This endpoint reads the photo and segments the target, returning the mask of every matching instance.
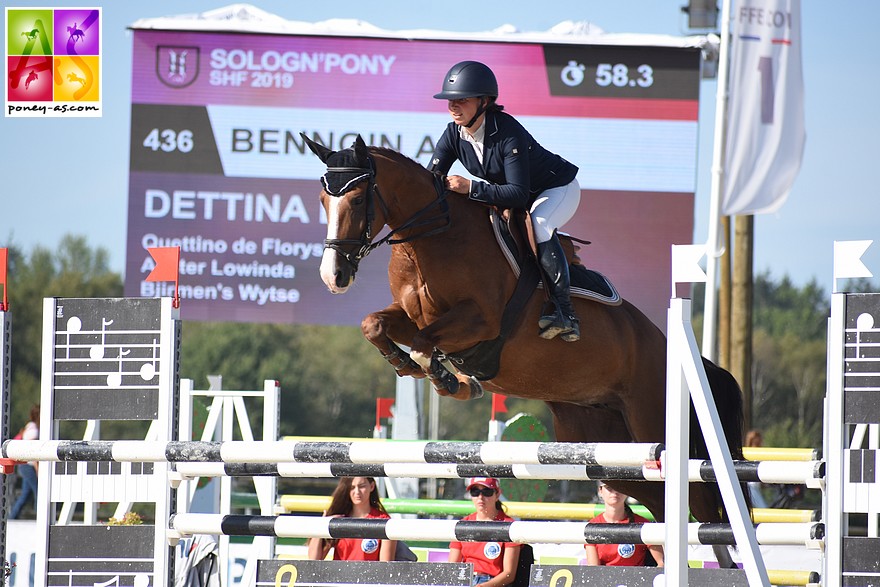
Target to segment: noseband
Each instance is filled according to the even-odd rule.
[[[332,248],[353,267],[356,272],[360,261],[376,248],[386,243],[391,245],[403,243],[447,231],[451,223],[445,187],[442,179],[435,175],[435,189],[438,197],[412,216],[398,227],[391,230],[381,239],[373,243],[372,223],[375,218],[375,205],[377,201],[387,222],[389,215],[389,210],[379,190],[376,180],[376,172],[373,158],[368,156],[368,167],[327,167],[327,171],[321,179],[325,192],[334,197],[341,197],[364,181],[369,182],[366,191],[366,216],[364,230],[359,239],[324,239],[325,248]],[[335,191],[331,191],[327,177],[329,173],[354,173],[358,174]],[[392,238],[401,231],[421,227],[438,221],[444,221],[441,226],[402,238]],[[428,217],[423,217],[435,206],[439,208],[438,213]],[[347,252],[344,248],[356,247],[355,252]]]

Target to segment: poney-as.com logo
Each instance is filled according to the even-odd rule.
[[[101,8],[22,8],[6,7],[5,14],[6,49],[5,69],[6,73],[5,117],[47,117],[54,116],[99,117],[102,112]]]

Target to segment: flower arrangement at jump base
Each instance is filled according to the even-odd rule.
[[[140,515],[135,512],[125,512],[123,517],[120,519],[113,517],[109,518],[107,525],[112,526],[123,526],[142,525],[143,521]]]

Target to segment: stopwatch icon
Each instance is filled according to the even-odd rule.
[[[569,87],[574,87],[579,85],[583,82],[586,66],[570,59],[567,66],[562,69],[560,77],[562,82]]]

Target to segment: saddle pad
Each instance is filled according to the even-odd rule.
[[[621,305],[622,299],[615,287],[607,277],[596,271],[580,265],[569,265],[571,280],[571,286],[570,290],[572,296],[591,300],[611,306]],[[491,223],[497,242],[514,274],[518,279],[520,272],[519,256],[512,241],[507,239],[501,227],[503,221],[492,209],[489,214]],[[542,288],[543,284],[539,282],[538,289]]]

